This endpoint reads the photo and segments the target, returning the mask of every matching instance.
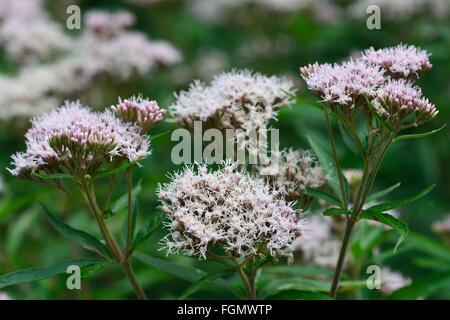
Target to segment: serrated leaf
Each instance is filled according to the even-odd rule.
[[[199,280],[207,275],[207,273],[201,270],[186,266],[175,263],[166,259],[159,258],[150,256],[139,252],[136,252],[133,256],[143,262],[157,269],[168,273],[185,280],[191,282],[195,282]],[[215,287],[221,290],[225,290],[234,294],[242,299],[246,299],[245,295],[233,285],[229,282],[222,279],[216,279],[213,283]]]
[[[291,94],[288,92],[284,90],[282,90],[283,92],[291,98],[298,101],[303,104],[307,105],[320,110],[323,110],[323,106],[320,104],[310,101],[305,100],[296,96]]]
[[[61,173],[49,174],[50,175],[44,174],[39,174],[35,172],[34,174],[35,176],[45,180],[50,179],[75,179],[75,177],[69,174],[65,173]]]
[[[83,231],[73,228],[65,223],[60,219],[55,216],[41,203],[42,206],[47,217],[54,228],[61,234],[70,240],[75,242],[84,247],[91,250],[95,248],[97,252],[102,254],[107,257],[111,257],[109,250],[95,237]]]
[[[235,272],[234,270],[222,270],[220,271],[208,274],[201,278],[197,281],[195,282],[184,291],[179,298],[181,300],[206,287],[214,281],[227,275],[229,275]]]
[[[370,210],[363,210],[360,214],[359,219],[367,219],[379,222],[383,224],[391,227],[400,233],[400,236],[394,248],[395,253],[398,247],[408,235],[409,231],[407,225],[402,221],[386,213],[376,212],[378,211],[374,211]]]
[[[321,190],[308,187],[307,186],[304,193],[308,196],[324,200],[331,203],[339,206],[341,205],[340,200],[333,195],[329,194],[324,191]]]
[[[409,139],[414,139],[429,136],[436,133],[445,128],[447,124],[444,124],[443,126],[437,129],[427,132],[419,134],[412,134],[402,135],[397,137],[393,140],[394,142]]]
[[[145,158],[143,158],[130,162],[126,163],[119,167],[114,169],[107,170],[101,171],[98,173],[94,174],[91,178],[91,180],[93,180],[109,176],[113,174],[115,174],[127,169],[128,168],[143,160]]]
[[[61,274],[66,273],[67,267],[71,265],[76,265],[81,268],[90,265],[98,263],[104,261],[97,259],[80,259],[76,260],[72,260],[59,263],[49,266],[32,268],[15,271],[4,275],[0,277],[0,289],[13,285],[21,283],[29,282],[39,280],[47,278]]]
[[[132,246],[130,252],[131,253],[143,242],[149,238],[153,233],[161,227],[163,219],[164,219],[164,214],[160,212],[155,212],[157,213],[152,213],[146,220],[142,226],[139,230],[135,238]]]
[[[354,216],[356,215],[352,212],[351,211],[339,208],[328,208],[330,209],[326,209],[323,213],[324,216],[330,216],[340,214],[350,215]]]
[[[391,202],[375,205],[367,209],[367,210],[380,212],[386,211],[400,207],[410,203],[423,197],[429,193],[431,192],[431,191],[435,186],[435,184],[433,184],[427,188],[423,191],[412,197],[405,200]]]
[[[394,185],[390,187],[378,192],[368,196],[366,200],[366,203],[374,201],[386,195],[394,190],[400,186],[402,184],[399,182]]]
[[[341,198],[341,191],[338,174],[336,170],[334,162],[333,157],[309,136],[306,136],[312,148],[315,153],[324,172],[324,174],[330,177],[328,183],[338,197]],[[347,199],[349,194],[348,189],[348,183],[344,176],[343,176],[345,192]]]
[[[365,94],[365,97],[368,104],[369,108],[370,109],[372,113],[376,118],[382,125],[384,127],[390,131],[391,132],[392,130],[388,123],[382,118],[374,108],[369,99],[368,98],[367,94]]]

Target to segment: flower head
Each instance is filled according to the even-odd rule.
[[[122,100],[119,96],[119,103],[111,108],[118,118],[119,118],[125,122],[137,124],[142,130],[144,132],[146,132],[155,126],[159,122],[162,120],[166,110],[160,109],[156,101],[150,101],[141,97],[132,97],[128,99]]]
[[[126,29],[133,26],[135,24],[136,20],[135,16],[131,13],[123,10],[111,13],[104,11],[96,10],[92,10],[87,12],[84,18],[85,23],[88,28],[96,33],[100,36],[107,38],[113,37],[114,36]]]
[[[279,108],[291,103],[287,95],[283,91],[292,91],[293,84],[289,81],[278,78],[274,76],[269,77],[258,73],[254,73],[248,70],[232,71],[217,75],[209,86],[198,81],[194,82],[187,91],[183,91],[175,95],[176,101],[169,109],[177,122],[186,127],[192,127],[193,121],[198,120],[205,122],[218,129],[231,128],[241,128],[246,129],[264,127]]]
[[[414,46],[409,46],[401,44],[395,47],[392,47],[376,50],[372,47],[365,51],[362,60],[370,64],[375,64],[385,69],[390,76],[395,79],[403,78],[410,80],[414,80],[418,79],[431,69],[432,65],[429,60],[430,54],[423,50]]]
[[[223,169],[210,173],[205,166],[198,166],[197,170],[193,167],[187,167],[185,171],[174,175],[171,182],[159,187],[158,195],[162,203],[162,210],[168,213],[170,221],[167,225],[170,233],[163,241],[169,253],[185,249],[189,255],[198,255],[205,258],[211,245],[220,247],[235,257],[243,257],[255,254],[269,254],[273,255],[282,254],[282,249],[289,246],[291,242],[301,235],[303,230],[302,220],[298,220],[291,203],[287,203],[284,199],[280,199],[275,191],[261,181],[252,179],[248,173],[241,173],[236,170],[238,164],[226,162]]]
[[[402,79],[397,80],[388,80],[386,84],[378,90],[377,97],[375,101],[374,107],[381,117],[382,117],[390,123],[397,126],[401,124],[409,114],[415,113],[417,123],[422,123],[435,117],[438,113],[438,111],[434,105],[430,103],[427,98],[422,97],[421,88],[413,86],[409,81]]]
[[[318,65],[316,64],[301,68],[302,76],[305,80],[309,89],[322,101],[333,108],[336,104],[344,111],[351,110],[358,102],[365,101],[365,94],[369,97],[374,97],[378,89],[385,81],[382,70],[379,66],[368,64],[359,59],[353,59],[340,64],[326,64]]]
[[[294,201],[305,196],[304,193],[307,187],[318,189],[322,188],[326,183],[328,179],[324,174],[322,169],[318,163],[314,154],[309,150],[294,150],[290,148],[281,151],[278,161],[278,165],[273,166],[261,167],[259,170],[259,174],[264,177],[273,184],[275,188],[285,196],[287,200]]]
[[[74,169],[79,170],[84,174],[92,174],[105,162],[109,163],[114,161],[119,163],[124,160],[134,161],[149,155],[149,143],[138,127],[124,123],[113,115],[110,111],[99,113],[93,112],[86,107],[81,106],[79,102],[68,102],[63,106],[32,120],[32,126],[25,135],[27,148],[26,152],[18,153],[12,156],[14,168],[8,170],[14,175],[28,177],[36,170],[43,170],[48,173],[61,173],[60,165]]]

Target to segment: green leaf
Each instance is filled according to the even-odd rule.
[[[264,273],[268,275],[274,275],[278,277],[281,275],[285,275],[297,277],[302,276],[333,276],[333,270],[322,268],[305,266],[291,265],[281,265],[279,266],[273,266],[264,268]]]
[[[73,241],[90,250],[93,250],[107,257],[111,257],[108,249],[95,237],[83,231],[75,229],[71,227],[55,216],[51,214],[47,208],[41,203],[45,213],[53,227],[60,233],[68,239]]]
[[[443,126],[437,129],[427,132],[419,134],[414,134],[402,135],[397,137],[392,141],[394,142],[408,139],[412,139],[424,137],[431,135],[438,132],[446,127],[447,124],[444,124]]]
[[[338,122],[339,129],[343,140],[345,144],[354,154],[358,155],[361,153],[356,142],[353,137],[342,124],[341,122]]]
[[[376,212],[378,211],[374,211],[370,210],[363,210],[358,218],[363,219],[367,219],[380,222],[385,225],[389,226],[393,228],[401,234],[394,248],[395,253],[398,247],[408,235],[409,231],[407,225],[402,221],[386,213]]]
[[[340,200],[333,195],[329,194],[324,191],[321,190],[308,187],[307,186],[304,193],[308,196],[316,198],[325,200],[326,201],[339,206],[341,205]]]
[[[375,205],[367,209],[369,211],[376,211],[381,212],[386,211],[403,206],[421,198],[428,194],[435,186],[435,184],[433,184],[427,188],[423,191],[416,195],[408,199],[404,200],[385,203],[377,205]]]
[[[69,174],[64,173],[48,174],[50,175],[44,174],[39,174],[35,172],[34,175],[40,178],[45,180],[50,179],[66,179],[64,178],[71,179],[75,179],[75,177]]]
[[[414,281],[411,285],[401,288],[390,295],[387,299],[398,300],[414,300],[422,297],[425,298],[430,295],[442,289],[446,289],[450,287],[450,271],[444,271],[446,272],[435,273],[430,275]]]
[[[355,216],[356,215],[352,212],[351,211],[339,208],[328,208],[330,209],[326,209],[323,213],[324,216],[330,216],[338,214],[343,214]]]
[[[6,274],[0,277],[0,289],[13,285],[21,283],[29,282],[39,280],[47,278],[61,274],[66,273],[67,267],[71,265],[76,265],[80,267],[80,268],[91,265],[96,264],[104,261],[97,259],[80,259],[78,260],[72,260],[59,263],[50,266],[31,268],[17,271]]]
[[[152,134],[149,138],[149,140],[154,140],[163,136],[169,133],[170,131],[171,130],[166,130],[168,131],[165,131],[161,133],[153,135]]]
[[[268,297],[267,300],[334,300],[329,296],[327,295],[322,293],[302,290],[297,290],[291,289],[289,290],[283,290],[278,293]]]
[[[368,98],[367,94],[365,94],[365,97],[369,107],[372,113],[381,124],[387,129],[391,132],[392,130],[388,123],[380,116],[374,108],[369,99]]]
[[[81,269],[81,278],[91,278],[98,275],[99,274],[104,271],[111,266],[117,264],[117,262],[115,261],[107,261],[105,262],[101,262],[87,266]]]
[[[394,190],[400,186],[402,184],[399,182],[394,185],[388,188],[373,194],[368,196],[366,200],[367,203],[370,202],[374,201],[386,195]]]
[[[143,242],[149,238],[153,233],[161,227],[163,219],[164,219],[164,214],[160,212],[155,212],[157,213],[152,213],[146,220],[138,232],[131,247],[130,252],[131,253]]]
[[[201,278],[199,280],[195,282],[184,291],[179,298],[181,300],[206,287],[214,281],[225,276],[235,272],[234,270],[222,270],[220,271],[208,274]]]
[[[412,259],[415,265],[422,268],[429,269],[435,271],[450,271],[450,265],[448,261],[435,259],[428,257],[417,257]]]
[[[130,241],[131,239],[130,245],[133,243],[138,213],[139,209],[138,202],[136,198],[132,198],[132,202],[131,221],[131,230]],[[128,224],[128,214],[126,214],[122,226],[121,235],[124,245],[125,245],[127,240]]]
[[[450,249],[441,243],[419,234],[415,233],[411,233],[407,242],[413,246],[415,250],[418,250],[431,256],[447,262],[450,265]]]
[[[284,93],[293,99],[298,101],[303,104],[307,105],[320,110],[323,110],[323,106],[320,104],[314,102],[308,101],[291,94],[288,92],[284,90],[282,90]]]
[[[111,210],[113,214],[127,207],[128,201],[128,193],[125,193],[111,205]],[[136,199],[142,190],[142,179],[143,181],[142,177],[137,184],[133,189],[132,192],[132,197]]]
[[[92,181],[96,179],[97,179],[109,176],[113,174],[118,173],[132,166],[133,166],[140,161],[141,161],[145,158],[143,158],[130,162],[126,163],[119,167],[114,169],[106,170],[100,172],[93,175],[91,178]]]
[[[321,166],[323,168],[324,174],[329,176],[330,178],[328,183],[338,197],[341,198],[341,191],[338,174],[335,167],[333,157],[309,136],[307,138],[318,159]],[[346,197],[348,198],[349,193],[348,190],[348,185],[347,181],[343,175],[345,187]]]
[[[157,269],[173,275],[180,278],[190,282],[196,282],[207,275],[207,273],[201,270],[186,266],[175,263],[166,259],[158,258],[154,257],[138,252],[136,252],[133,256],[145,263]],[[222,279],[217,279],[213,281],[214,287],[221,290],[225,290],[232,293],[241,298],[245,300],[245,296],[231,283]]]

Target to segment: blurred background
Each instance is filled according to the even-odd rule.
[[[11,154],[25,150],[23,135],[29,126],[29,118],[59,105],[66,99],[76,99],[97,109],[103,109],[117,102],[118,95],[125,98],[137,94],[157,100],[162,109],[174,102],[173,93],[187,88],[194,79],[211,80],[215,74],[235,68],[246,68],[270,75],[286,76],[295,82],[298,96],[311,101],[315,99],[307,91],[298,71],[300,66],[315,62],[339,62],[371,46],[377,49],[402,43],[418,46],[432,54],[430,58],[434,68],[418,82],[425,96],[441,111],[434,120],[410,132],[423,132],[438,128],[450,120],[450,0],[184,0],[141,0],[75,1],[0,0],[0,275],[15,270],[54,263],[91,255],[54,231],[44,216],[39,201],[44,203],[74,227],[98,234],[97,226],[84,208],[51,188],[12,177],[7,170]],[[421,139],[407,140],[394,144],[384,161],[375,184],[375,192],[401,181],[401,186],[387,198],[402,199],[417,193],[433,183],[437,186],[428,196],[401,209],[400,214],[412,231],[414,241],[407,239],[397,254],[387,254],[379,261],[414,280],[449,271],[448,246],[450,203],[450,131],[446,128],[437,134]],[[82,281],[83,290],[67,291],[64,276],[6,288],[0,290],[13,299],[123,299],[135,297],[119,266],[115,266]],[[281,147],[308,148],[307,133],[325,146],[328,140],[321,111],[299,103],[282,110],[272,126],[280,129]],[[166,174],[180,168],[168,161],[174,142],[166,135],[152,141],[152,153],[134,173],[135,183],[142,177],[142,191],[139,196],[141,220],[154,212],[158,204],[155,193],[158,182],[168,182]],[[176,299],[188,286],[189,282],[135,260],[137,275],[151,299]],[[95,16],[87,14],[91,10],[103,10],[111,13],[129,11],[135,18],[126,14],[114,16],[128,30],[117,37],[112,30],[96,30]],[[338,150],[344,169],[361,168],[359,160],[337,137]],[[74,3],[82,9],[81,30],[70,30],[66,27],[67,7]],[[381,29],[369,30],[366,26],[367,8],[371,3],[381,7]],[[162,229],[152,236],[139,250],[156,256],[164,256],[157,241],[165,234]],[[193,257],[167,257],[182,264],[208,270],[218,267],[212,262],[204,263]],[[220,291],[201,290],[190,298],[234,298]],[[450,279],[447,275],[448,287],[430,291],[426,298],[450,299]],[[114,231],[120,230],[125,211],[108,220]],[[176,124],[164,122],[152,130],[153,135],[177,128]],[[380,248],[381,252],[391,252],[395,238]],[[115,193],[116,199],[126,191],[123,184]],[[373,298],[369,293],[363,293],[364,298]],[[447,217],[447,223],[436,224]]]

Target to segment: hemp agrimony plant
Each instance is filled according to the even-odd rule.
[[[68,102],[63,106],[32,120],[32,126],[25,135],[27,150],[13,155],[13,168],[9,170],[12,174],[21,178],[43,183],[59,189],[84,205],[90,210],[101,232],[104,242],[83,231],[74,229],[46,210],[52,224],[57,230],[70,239],[97,253],[110,263],[115,262],[121,264],[139,299],[145,299],[146,295],[137,280],[129,260],[135,248],[148,236],[149,228],[148,222],[134,237],[134,227],[136,218],[135,201],[132,192],[132,169],[141,160],[150,154],[150,143],[147,131],[162,120],[165,110],[160,109],[156,102],[134,97],[122,101],[119,97],[119,103],[103,113],[94,112],[77,102]],[[126,218],[124,248],[120,248],[118,243],[109,228],[106,220],[111,213],[110,200],[114,190],[125,178],[127,182],[127,193],[128,213]],[[66,271],[60,263],[59,267],[41,268],[19,271],[3,277],[3,281],[12,281],[37,280],[41,275],[58,274]],[[109,178],[110,182],[106,194],[102,195],[102,203],[96,191],[97,181],[102,178]],[[101,263],[93,259],[77,261],[79,267]]]
[[[345,215],[347,220],[340,253],[336,266],[330,292],[330,297],[335,297],[338,290],[340,277],[352,231],[356,223],[362,219],[376,220],[395,229],[401,234],[394,251],[409,233],[405,223],[389,214],[386,211],[402,206],[429,193],[434,185],[408,200],[376,204],[368,207],[365,206],[383,159],[392,144],[400,140],[423,137],[439,130],[421,134],[398,135],[408,128],[416,127],[434,118],[439,113],[434,105],[422,96],[421,89],[413,83],[431,69],[429,54],[413,46],[400,45],[396,47],[377,50],[372,48],[362,53],[361,57],[338,64],[313,64],[299,69],[308,87],[323,104],[315,106],[322,109],[325,117],[331,150],[331,156],[329,160],[326,154],[315,141],[310,142],[318,155],[322,165],[327,168],[330,179],[329,183],[335,194],[327,194],[325,200],[334,197],[333,203],[338,206],[324,210],[323,215]],[[338,158],[332,126],[332,117],[336,120],[343,134],[345,143],[361,157],[363,164],[363,172],[356,193],[351,194]],[[328,165],[332,162],[333,166]]]

